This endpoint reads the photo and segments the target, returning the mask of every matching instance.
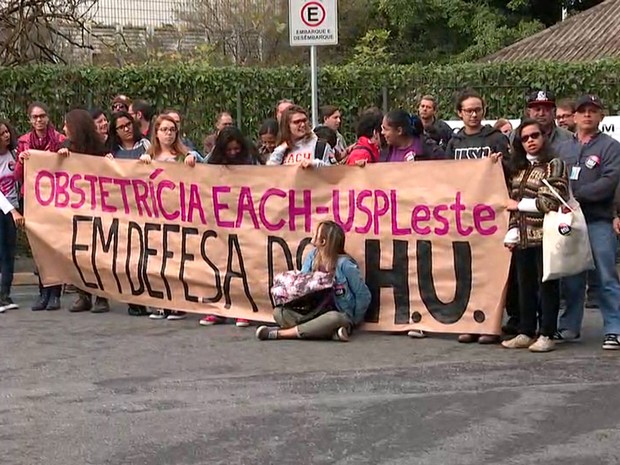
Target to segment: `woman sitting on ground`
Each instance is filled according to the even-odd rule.
[[[345,234],[343,229],[332,220],[320,223],[312,241],[314,248],[305,259],[301,272],[306,273],[320,271],[334,274],[334,286],[330,299],[322,305],[306,314],[302,314],[286,306],[274,308],[274,318],[279,327],[260,326],[255,333],[259,340],[288,339],[332,339],[347,342],[354,327],[362,323],[371,300],[371,295],[357,264],[345,251]]]

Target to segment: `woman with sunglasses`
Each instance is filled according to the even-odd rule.
[[[556,331],[559,308],[559,280],[542,282],[543,259],[542,254],[543,226],[544,215],[551,211],[557,211],[562,204],[555,194],[568,200],[568,179],[564,162],[553,153],[539,123],[532,119],[525,119],[516,130],[512,154],[506,165],[510,197],[507,208],[510,212],[509,229],[504,240],[505,245],[514,255],[519,296],[520,320],[517,336],[502,343],[503,347],[510,349],[528,349],[533,352],[548,352],[554,349],[553,335]],[[538,315],[540,315],[540,326],[538,329]],[[544,181],[554,189],[550,189]]]
[[[137,123],[128,112],[122,111],[113,114],[110,122],[109,131],[109,146],[113,157],[121,159],[133,159],[138,160],[147,150],[150,146],[150,142],[141,135],[140,128]]]

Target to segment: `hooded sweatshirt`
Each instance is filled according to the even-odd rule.
[[[490,154],[500,152],[506,157],[509,155],[509,141],[507,137],[498,130],[488,125],[482,127],[480,132],[470,135],[466,134],[464,128],[454,135],[448,143],[446,150],[448,158],[457,160],[487,158]]]
[[[368,163],[374,163],[379,161],[380,151],[379,147],[366,136],[360,137],[347,158],[346,165],[355,165],[357,161],[365,161]]]

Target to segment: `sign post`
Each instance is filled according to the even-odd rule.
[[[312,121],[314,127],[318,124],[318,73],[317,46],[338,44],[338,23],[337,0],[289,0],[289,37],[291,46],[310,46],[312,109]]]

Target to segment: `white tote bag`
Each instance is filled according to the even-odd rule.
[[[580,206],[571,193],[569,201],[565,201],[553,187],[544,178],[543,182],[558,199],[561,203],[560,209],[546,214],[544,218],[543,229],[543,282],[575,275],[587,270],[594,269],[594,264],[586,221]],[[562,206],[567,208],[568,212],[564,214]]]

